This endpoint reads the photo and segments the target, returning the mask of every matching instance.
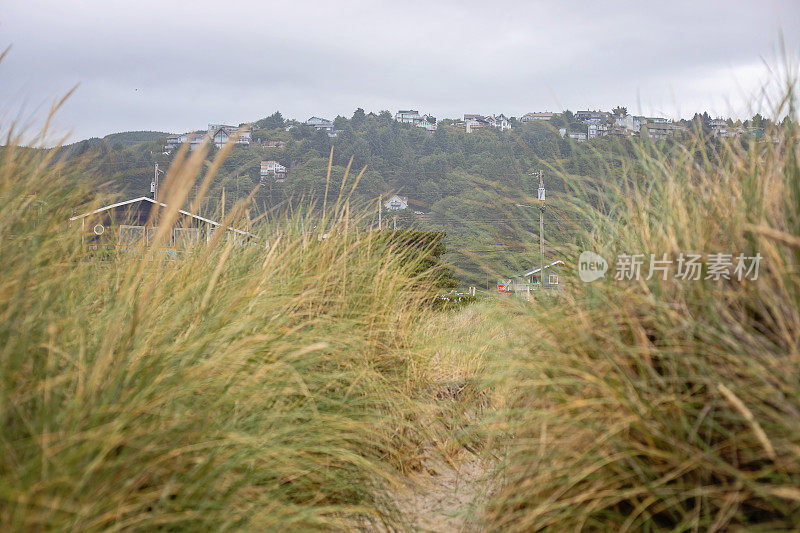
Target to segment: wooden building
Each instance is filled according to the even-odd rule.
[[[87,252],[126,252],[134,248],[141,249],[152,245],[163,213],[165,213],[167,205],[148,197],[142,197],[113,204],[70,218],[70,225],[80,223],[81,241]],[[220,223],[179,209],[179,214],[170,231],[167,240],[161,245],[166,249],[167,255],[173,254],[177,255],[201,242],[208,242],[215,231],[226,231],[229,238],[236,239],[237,243],[244,243],[252,240],[255,236],[251,233],[235,228],[223,228]]]
[[[526,298],[530,298],[532,292],[540,289],[551,290],[558,290],[562,288],[560,276],[560,271],[564,264],[560,259],[550,264],[544,266],[545,272],[544,283],[541,283],[542,279],[540,272],[541,268],[538,267],[526,272],[507,279],[499,280],[497,287],[498,293],[505,294],[513,294],[519,297]]]

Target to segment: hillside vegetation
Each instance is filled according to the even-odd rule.
[[[335,201],[348,164],[353,171],[366,169],[353,196],[374,211],[366,223],[376,225],[378,199],[397,192],[409,199],[409,210],[384,213],[384,221],[392,227],[446,231],[447,256],[464,285],[492,288],[497,280],[526,270],[540,263],[538,241],[538,211],[529,207],[540,183],[534,173],[542,170],[551,203],[545,230],[549,261],[562,258],[565,245],[576,239],[574,213],[563,213],[578,188],[601,189],[618,184],[623,175],[645,182],[649,179],[641,168],[636,154],[652,143],[641,138],[603,137],[580,143],[562,137],[553,125],[543,122],[517,123],[512,131],[500,131],[490,128],[469,133],[445,120],[432,132],[396,122],[387,111],[377,116],[356,112],[352,118],[337,117],[335,124],[340,133],[334,138],[301,123],[285,122],[279,113],[253,123],[253,145],[234,147],[199,204],[199,214],[213,218],[222,212],[223,191],[227,210],[256,190],[250,209],[252,219],[263,216],[269,221],[288,208]],[[70,151],[72,166],[79,166],[84,180],[105,184],[104,190],[125,199],[149,194],[154,162],[167,169],[175,153],[163,154],[164,136],[133,146],[122,146],[109,140],[97,146]],[[269,179],[260,185],[260,161],[275,160],[290,169],[284,184]],[[658,141],[657,151],[673,154],[683,142]],[[285,149],[265,146],[266,141],[284,141]],[[329,181],[327,167],[331,147],[335,153]],[[706,137],[711,153],[719,147],[719,141]],[[700,122],[696,125],[699,133],[706,134]],[[754,141],[744,139],[736,142],[746,145]]]
[[[342,132],[332,153],[327,137],[293,139],[286,151],[310,156],[295,167],[312,190],[298,190],[258,214],[261,189],[225,207],[224,225],[248,225],[257,237],[239,247],[221,231],[178,261],[135,253],[102,262],[86,255],[68,218],[77,208],[130,192],[138,162],[147,166],[147,143],[118,151],[103,144],[97,154],[18,148],[14,136],[0,154],[0,499],[0,530],[368,530],[573,531],[794,531],[800,528],[800,138],[792,85],[774,115],[790,117],[761,140],[710,142],[700,132],[680,143],[564,143],[545,126],[468,136],[443,126],[433,134],[366,117],[362,134]],[[532,301],[494,296],[460,306],[435,306],[435,296],[451,281],[435,260],[443,245],[438,234],[375,232],[370,192],[358,197],[356,182],[376,183],[382,167],[356,174],[367,163],[344,148],[383,137],[401,151],[392,165],[411,168],[439,157],[435,142],[465,160],[444,166],[437,193],[414,189],[430,210],[430,228],[453,198],[484,216],[483,225],[466,219],[446,226],[453,243],[525,236],[512,195],[479,196],[494,165],[464,177],[459,195],[438,197],[447,181],[490,160],[509,166],[500,191],[530,186],[528,170],[546,168],[558,200],[547,215],[559,224],[559,252],[566,262],[561,291],[537,292]],[[163,244],[181,206],[193,202],[222,216],[215,187],[228,186],[249,160],[269,156],[229,145],[220,150],[171,153],[162,193],[168,207],[154,246]],[[697,278],[615,275],[619,257],[635,253],[673,258],[695,252],[705,259]],[[708,254],[761,256],[758,274],[713,276]],[[582,283],[574,268],[582,251],[595,251],[610,262],[605,277]],[[552,139],[559,167],[534,150],[534,139]],[[477,251],[472,272],[494,268],[496,257]],[[569,166],[586,156],[587,172]]]

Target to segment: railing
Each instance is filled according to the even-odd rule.
[[[176,260],[182,258],[187,251],[172,247],[158,247],[135,245],[111,244],[99,244],[91,243],[86,246],[87,257],[102,260],[113,260],[120,256],[135,257],[141,259],[152,260],[157,259]]]

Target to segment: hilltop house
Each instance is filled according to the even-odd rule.
[[[398,122],[402,123],[415,124],[426,121],[426,117],[420,114],[418,110],[399,110],[395,115],[394,119]]]
[[[395,115],[394,119],[398,122],[410,124],[432,131],[437,129],[435,117],[420,114],[418,110],[399,110]]]
[[[598,111],[591,111],[588,110],[584,111],[576,111],[574,114],[575,119],[586,124],[591,123],[597,123],[606,122],[610,114],[606,112]]]
[[[590,122],[587,126],[587,138],[590,139],[594,138],[608,135],[609,131],[609,127],[607,124]]]
[[[384,204],[385,209],[392,211],[404,210],[408,208],[408,197],[401,197],[398,195],[394,195],[387,201]]]
[[[524,123],[538,120],[545,121],[549,121],[557,114],[550,112],[531,112],[527,113],[520,118],[520,122]]]
[[[511,125],[509,119],[503,114],[499,114],[501,115],[491,117],[491,123],[494,127],[499,129],[502,131],[511,129]]]
[[[220,148],[228,143],[229,139],[236,136],[238,131],[238,136],[236,139],[236,144],[247,146],[251,143],[251,133],[248,129],[240,128],[235,126],[219,124],[208,124],[208,135],[213,141],[216,147]]]
[[[482,115],[472,114],[464,114],[464,123],[466,132],[469,133],[474,130],[484,128],[490,125],[486,117]]]
[[[275,161],[271,160],[269,161],[262,161],[260,165],[260,178],[262,183],[266,182],[267,178],[271,176],[277,182],[284,182],[286,177],[286,167]]]
[[[218,149],[228,142],[238,131],[238,136],[235,144],[247,146],[251,143],[251,133],[249,130],[235,126],[225,125],[209,124],[206,131],[199,130],[192,132],[181,134],[168,135],[165,143],[164,150],[167,154],[184,143],[189,143],[189,149],[193,150],[208,140],[212,140]]]
[[[740,126],[731,125],[724,119],[718,118],[710,121],[709,125],[715,137],[723,138],[736,137],[744,134],[744,129]]]
[[[628,132],[633,133],[638,133],[640,129],[642,124],[646,123],[646,119],[643,117],[627,115],[623,117],[617,117],[615,120],[616,125],[624,129]]]
[[[169,135],[163,150],[168,154],[174,149],[188,142],[190,150],[193,150],[208,140],[207,132],[201,131],[192,132],[176,135]]]
[[[507,117],[503,114],[497,116],[493,115],[489,116],[485,116],[476,114],[464,114],[464,123],[466,132],[469,133],[474,130],[489,127],[494,127],[502,130],[511,129],[511,125]]]
[[[639,133],[642,136],[647,137],[653,140],[660,140],[680,135],[685,131],[685,127],[672,123],[649,123],[642,126]]]
[[[120,252],[125,253],[140,251],[145,247],[149,248],[153,245],[162,217],[167,211],[167,205],[148,197],[141,197],[109,205],[69,219],[70,223],[80,221],[81,241],[88,252],[109,255]],[[220,223],[183,210],[178,210],[178,215],[162,244],[168,257],[175,257],[179,251],[189,249],[201,242],[210,240],[214,232],[221,230],[228,232],[228,238],[235,238],[237,243],[243,243],[255,237],[252,233],[233,228],[224,228]]]
[[[314,128],[315,130],[320,131],[320,130],[325,131],[329,134],[333,132],[333,121],[319,117],[313,116],[304,123]]]

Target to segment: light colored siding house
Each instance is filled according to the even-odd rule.
[[[744,130],[740,127],[730,126],[727,121],[721,118],[710,120],[709,125],[712,130],[713,135],[720,138],[725,138],[734,137],[742,135]]]
[[[204,143],[208,138],[207,132],[201,131],[197,131],[195,132],[191,132],[178,135],[172,135],[168,136],[164,147],[165,153],[169,153],[174,149],[185,143],[189,142],[189,149],[193,150]]]
[[[465,114],[464,117],[465,131],[469,133],[474,130],[489,127],[494,127],[502,131],[511,129],[511,125],[507,117],[503,114],[497,116],[493,115],[489,116],[485,116],[476,114]]]
[[[464,114],[464,120],[465,130],[468,134],[474,130],[484,128],[490,125],[488,121],[485,116],[474,114]]]
[[[550,112],[531,112],[527,113],[520,118],[520,122],[526,123],[538,120],[545,121],[549,121],[557,114]]]
[[[327,119],[314,116],[311,117],[304,123],[311,126],[317,130],[323,130],[329,133],[333,131],[333,122]]]
[[[685,128],[677,124],[671,123],[647,123],[640,130],[640,136],[644,136],[649,138],[652,140],[662,140],[671,137],[679,136],[684,132]]]
[[[589,123],[587,126],[587,138],[590,139],[594,138],[608,135],[609,129],[608,124]]]
[[[401,197],[398,195],[394,195],[387,201],[384,204],[385,209],[392,211],[403,210],[408,208],[408,197]]]
[[[204,132],[195,132],[187,135],[188,140],[190,144],[190,150],[193,150],[200,146],[208,140],[208,135]]]
[[[429,131],[434,131],[438,128],[435,122],[435,118],[428,115],[422,115],[416,110],[401,110],[396,113],[394,118],[397,122],[411,124]]]
[[[606,122],[610,114],[606,112],[598,111],[591,111],[588,110],[584,111],[576,111],[574,115],[576,119],[582,122],[587,123],[597,123]]]
[[[491,118],[491,121],[494,127],[499,129],[503,131],[512,129],[509,119],[503,114],[496,116],[494,114]]]
[[[563,267],[564,261],[558,260],[550,264],[544,266],[544,284],[542,285],[545,289],[550,288],[560,288],[560,267]],[[537,267],[527,272],[525,272],[523,276],[528,283],[539,286],[541,278],[540,273],[541,267]]]
[[[185,140],[185,136],[179,135],[168,135],[165,143],[164,150],[168,152],[181,145]],[[180,139],[184,136],[184,140]]]
[[[418,110],[399,110],[395,115],[395,120],[400,123],[417,124],[426,121],[425,117],[420,114]]]
[[[541,283],[540,267],[535,268],[522,274],[518,274],[511,278],[499,280],[497,288],[498,292],[504,294],[512,294],[518,297],[523,298],[530,299],[533,292],[543,288],[547,290],[556,290],[561,289],[563,285],[560,275],[560,270],[564,263],[563,261],[559,260],[544,266],[544,283]]]
[[[271,160],[269,161],[262,161],[260,165],[260,171],[261,181],[265,182],[268,177],[273,177],[276,182],[284,182],[286,177],[286,167],[275,161]]]
[[[615,121],[617,125],[623,128],[630,133],[638,133],[643,123],[643,117],[627,115],[624,117],[618,117]]]
[[[209,124],[208,129],[208,133],[217,148],[220,148],[229,142],[229,138],[235,137],[238,131],[238,136],[236,139],[236,144],[248,146],[251,142],[251,133],[249,130],[235,126],[219,124]]]

